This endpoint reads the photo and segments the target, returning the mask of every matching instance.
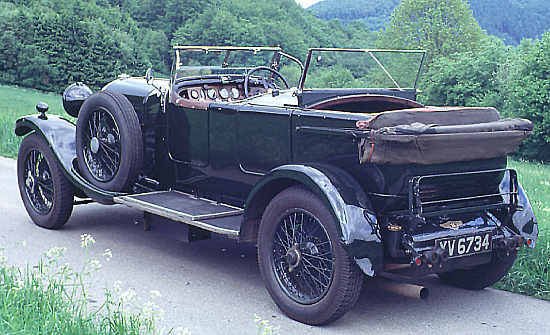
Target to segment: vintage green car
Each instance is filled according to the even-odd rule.
[[[22,200],[33,222],[50,230],[62,227],[71,215],[73,205],[93,201],[105,204],[123,204],[143,211],[145,227],[185,241],[209,238],[213,233],[257,244],[259,267],[269,293],[285,315],[311,325],[330,323],[352,308],[358,298],[365,276],[383,277],[402,283],[412,283],[429,274],[436,274],[445,282],[468,289],[482,289],[501,279],[512,265],[521,246],[535,247],[538,231],[534,214],[513,170],[507,168],[507,154],[512,153],[532,130],[531,122],[521,119],[501,119],[495,108],[429,107],[417,102],[417,84],[426,52],[413,50],[340,49],[310,48],[304,63],[276,47],[233,47],[175,46],[171,79],[155,79],[149,70],[145,77],[135,78],[123,75],[95,93],[80,82],[68,87],[62,97],[65,110],[77,119],[76,125],[63,118],[46,114],[48,105],[37,104],[38,114],[23,117],[16,122],[15,133],[24,137],[18,156],[18,181]]]

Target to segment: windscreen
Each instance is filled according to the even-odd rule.
[[[290,85],[297,85],[301,74],[301,69],[299,64],[292,60],[278,53],[278,49],[272,48],[261,49],[245,49],[241,50],[227,49],[180,49],[176,50],[178,62],[175,75],[176,80],[181,78],[214,75],[245,75],[252,69],[259,66],[263,66],[276,69],[286,78]]]
[[[415,88],[425,54],[423,51],[371,50],[345,49],[312,49],[309,62],[306,66],[307,71],[304,84],[304,88]]]

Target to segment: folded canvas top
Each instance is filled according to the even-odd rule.
[[[419,108],[382,112],[369,121],[369,129],[377,129],[401,125],[409,125],[413,123],[433,124],[441,126],[472,124],[492,122],[500,120],[500,114],[496,109],[491,107],[487,108],[469,107],[425,107]]]
[[[408,110],[381,113],[370,121],[368,127],[369,136],[362,138],[359,144],[360,163],[391,164],[420,164],[425,165],[493,158],[503,156],[515,151],[524,138],[531,133],[533,126],[530,121],[523,119],[500,119],[499,113],[493,108],[420,108]]]

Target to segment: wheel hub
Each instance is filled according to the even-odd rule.
[[[293,247],[288,250],[285,256],[287,262],[289,266],[289,272],[291,272],[300,265],[302,257],[298,244],[295,244]]]
[[[113,134],[109,133],[107,136],[107,143],[111,144],[111,145],[115,144],[115,136]]]
[[[34,187],[34,178],[29,171],[25,182],[26,186],[30,189],[33,189]]]
[[[90,142],[90,147],[91,151],[95,154],[99,151],[99,139],[97,137],[93,137]]]

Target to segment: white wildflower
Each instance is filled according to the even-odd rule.
[[[55,259],[59,258],[63,256],[67,249],[64,247],[53,247],[46,252],[46,257],[50,259]]]
[[[152,300],[156,298],[160,298],[162,296],[160,292],[161,291],[155,290],[151,290],[150,293],[151,293],[150,298]]]
[[[130,288],[124,292],[120,295],[120,300],[125,303],[129,303],[133,301],[136,297],[136,293],[134,289],[132,288]]]
[[[189,329],[188,328],[178,327],[174,329],[173,335],[190,335],[191,333]]]
[[[116,294],[120,294],[120,293],[122,290],[122,282],[120,280],[116,280],[113,285],[113,289]]]
[[[22,289],[24,285],[24,282],[19,278],[17,278],[14,283],[15,284],[12,288],[13,291],[18,291]]]
[[[89,234],[82,234],[81,237],[81,248],[87,249],[88,247],[94,244],[95,244],[95,239]]]
[[[259,316],[256,314],[254,314],[254,321],[257,325],[258,330],[258,334],[265,335],[273,335],[278,333],[279,329],[279,327],[275,327],[271,325],[270,324],[268,320],[264,320]]]
[[[153,302],[152,301],[148,301],[142,306],[141,311],[146,318],[151,318],[155,320],[162,319],[164,315],[164,310],[159,306]]]
[[[102,265],[97,259],[90,259],[89,263],[90,265],[90,271],[93,272],[97,271],[97,270],[101,269]]]
[[[113,256],[112,254],[112,250],[108,248],[104,250],[103,256],[105,257],[106,261],[110,261]]]

